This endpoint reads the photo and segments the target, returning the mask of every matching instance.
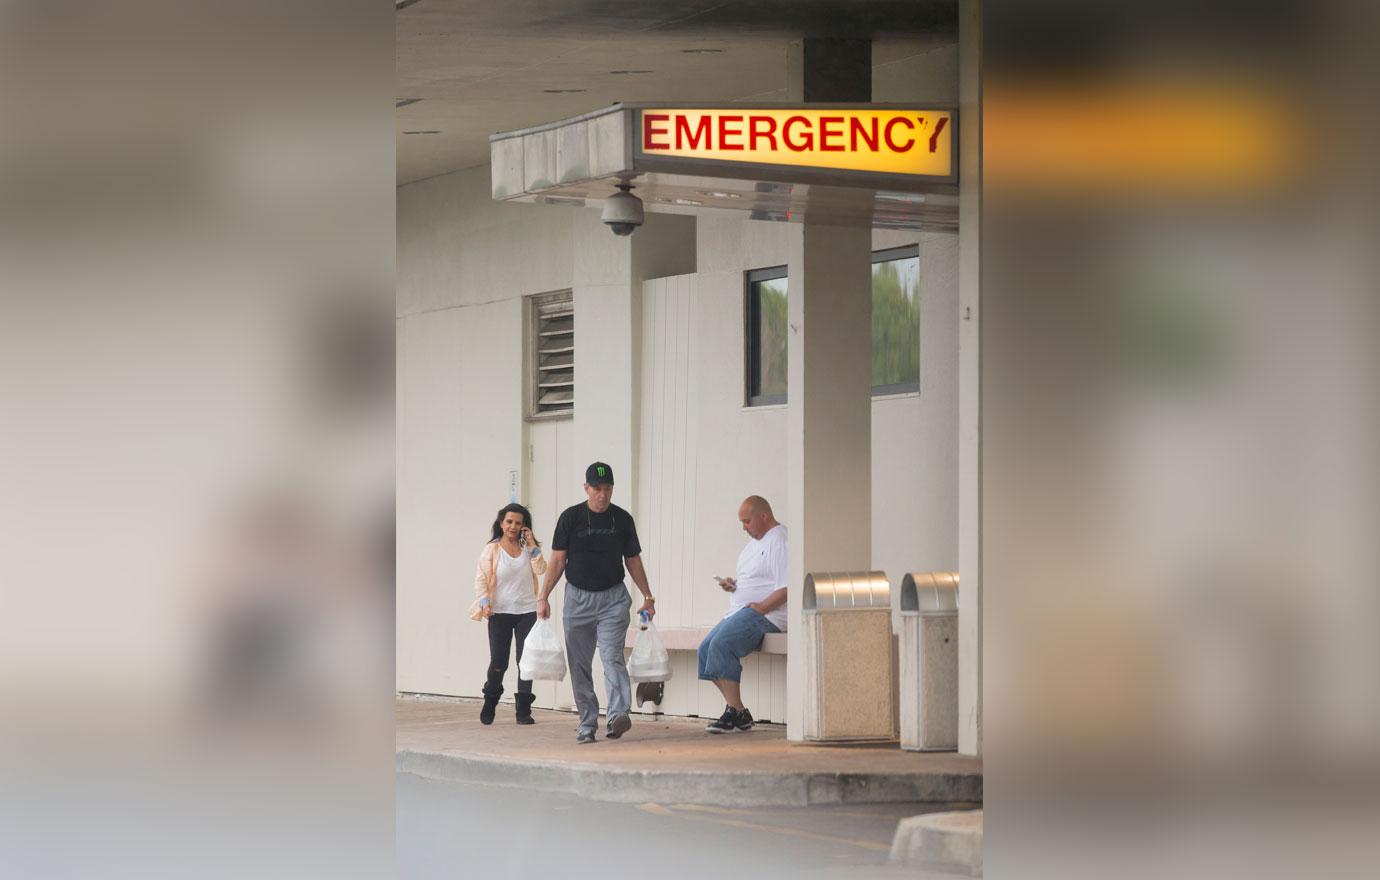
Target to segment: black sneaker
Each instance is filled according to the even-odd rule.
[[[739,712],[731,706],[726,706],[724,713],[716,720],[709,723],[705,728],[706,732],[713,734],[720,734],[735,731],[737,727]]]
[[[749,710],[745,708],[737,712],[735,726],[736,730],[741,731],[748,731],[754,726],[755,722]]]
[[[587,744],[596,742],[596,734],[592,731],[580,731],[577,735],[577,744]]]
[[[609,719],[606,732],[606,738],[613,739],[618,739],[631,728],[632,724],[630,717],[626,714],[616,715]]]

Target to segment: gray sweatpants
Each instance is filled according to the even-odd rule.
[[[628,714],[631,703],[631,689],[624,658],[626,635],[630,620],[631,597],[624,583],[600,592],[582,590],[567,584],[564,591],[563,622],[572,687],[580,719],[580,732],[595,732],[598,726],[599,702],[593,686],[592,665],[596,642],[600,652],[608,695],[608,716]]]

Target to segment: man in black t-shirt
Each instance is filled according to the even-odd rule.
[[[584,488],[589,501],[567,508],[559,518],[553,534],[548,567],[538,601],[537,615],[545,620],[550,614],[549,596],[563,572],[566,578],[563,608],[563,621],[572,686],[580,720],[577,743],[594,743],[600,705],[593,687],[592,660],[597,645],[602,660],[608,694],[607,737],[616,740],[630,729],[631,688],[623,656],[630,617],[631,599],[624,581],[624,566],[645,599],[640,611],[655,615],[654,603],[640,555],[641,549],[632,515],[611,503],[614,480],[611,466],[597,461],[587,468]]]

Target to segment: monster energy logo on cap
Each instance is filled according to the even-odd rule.
[[[613,485],[614,479],[612,468],[604,462],[596,462],[587,467],[585,482],[591,485],[599,485],[604,484]]]

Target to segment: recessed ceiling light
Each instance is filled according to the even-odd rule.
[[[402,133],[406,135],[429,135],[440,134],[441,130],[409,130]]]
[[[572,88],[570,89],[543,89],[544,93],[551,94],[565,94],[582,93],[587,91],[587,89],[579,88]]]
[[[707,48],[694,48],[679,50],[685,54],[720,54],[725,51],[721,49]]]
[[[673,198],[669,202],[676,205],[691,206],[703,206],[702,202],[694,200],[679,198]]]
[[[626,69],[622,70],[615,70],[608,72],[612,75],[641,75],[654,73],[654,70],[644,69]]]
[[[741,198],[740,194],[736,193],[717,191],[698,191],[700,195],[716,198],[738,199]]]
[[[395,109],[400,108],[422,101],[424,99],[417,97],[413,97],[409,98],[397,98],[395,101]]]

